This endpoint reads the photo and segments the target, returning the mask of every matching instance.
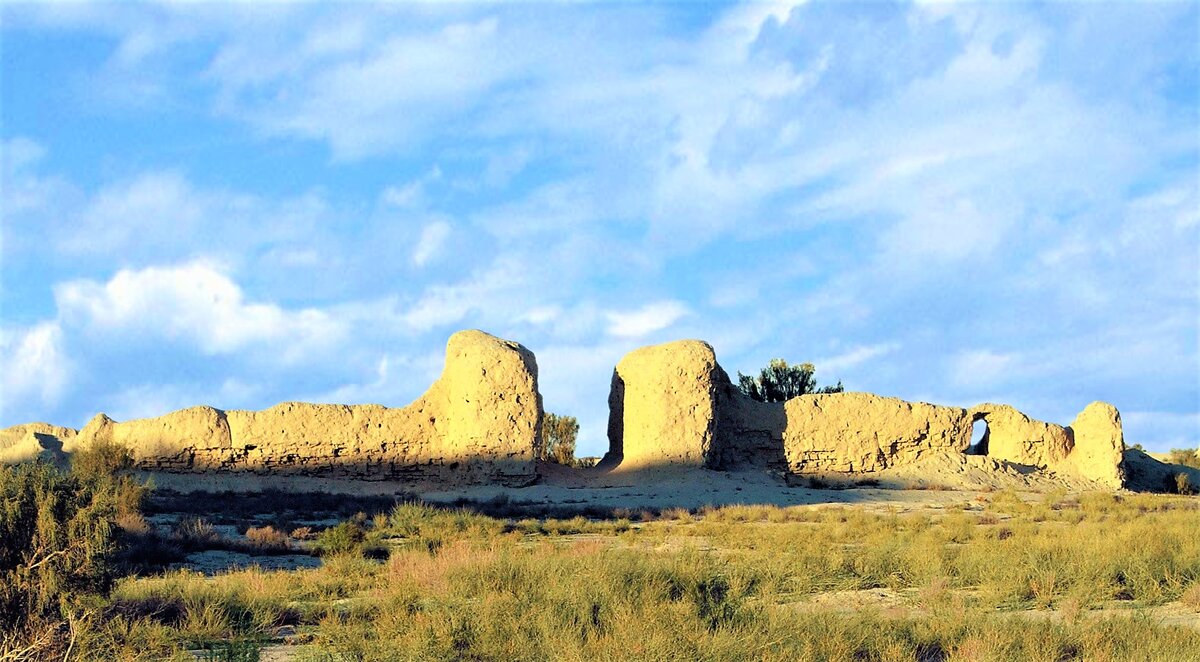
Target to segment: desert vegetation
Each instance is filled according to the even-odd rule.
[[[106,595],[121,568],[121,553],[129,549],[122,539],[122,526],[135,526],[142,520],[138,511],[146,488],[122,473],[132,462],[127,450],[108,444],[99,444],[74,456],[69,472],[41,462],[0,469],[0,659],[43,659],[52,652],[69,655],[80,631],[92,626]]]
[[[801,395],[817,393],[837,393],[844,392],[844,387],[840,380],[834,385],[818,387],[815,377],[816,367],[811,363],[803,363],[796,365],[789,365],[785,359],[770,359],[768,366],[762,368],[758,376],[748,375],[738,372],[738,387],[744,394],[753,399],[765,402],[782,402]]]
[[[576,466],[575,450],[579,429],[578,421],[575,417],[555,414],[548,412],[544,415],[541,433],[535,450],[539,460],[570,466]]]
[[[1200,502],[1182,497],[1099,493],[1024,495],[1006,491],[967,495],[954,506],[733,506],[696,509],[585,511],[584,515],[501,499],[449,506],[368,498],[353,505],[369,509],[318,529],[289,529],[286,521],[246,527],[245,539],[268,548],[301,548],[323,557],[322,567],[284,571],[251,568],[212,574],[122,565],[119,559],[152,538],[125,534],[118,522],[170,506],[123,477],[93,482],[79,466],[67,473],[42,464],[4,472],[5,509],[4,539],[6,659],[42,659],[70,652],[77,659],[192,659],[190,649],[213,659],[254,660],[268,646],[284,646],[298,660],[487,659],[772,659],[953,660],[1196,659],[1200,649]],[[184,511],[205,500],[225,517],[259,521],[270,496],[175,500]],[[185,511],[179,525],[195,538],[213,534],[213,525]]]
[[[1171,449],[1167,454],[1166,461],[1172,464],[1200,469],[1200,450],[1196,449]]]

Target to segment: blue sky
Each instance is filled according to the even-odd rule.
[[[631,348],[681,338],[705,338],[728,371],[754,371],[772,357],[816,362],[819,380],[906,399],[961,405],[997,400],[1063,425],[1093,399],[1109,400],[1123,412],[1127,441],[1156,449],[1197,445],[1200,427],[1200,3],[894,4],[450,4],[69,4],[0,6],[3,221],[0,275],[0,426],[41,419],[78,427],[99,410],[123,421],[205,402],[223,408],[260,408],[285,400],[406,405],[438,376],[448,335],[475,327],[524,343],[537,354],[546,409],[580,418],[583,454],[602,454],[611,368]]]

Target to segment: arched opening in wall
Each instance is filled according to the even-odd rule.
[[[989,431],[986,419],[980,416],[973,419],[972,426],[971,443],[967,450],[966,454],[984,456],[988,455],[988,449]]]

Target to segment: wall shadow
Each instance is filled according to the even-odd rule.
[[[745,395],[732,384],[723,373],[716,396],[716,412],[717,416],[713,445],[710,455],[709,467],[725,471],[756,469],[786,474],[788,466],[785,447],[784,435],[788,422],[785,402],[760,402]]]
[[[1125,488],[1137,492],[1178,494],[1181,486],[1179,476],[1185,476],[1187,485],[1194,494],[1200,493],[1200,468],[1160,461],[1140,449],[1128,448],[1124,451],[1122,465],[1126,475]]]
[[[619,466],[624,459],[624,409],[625,383],[615,368],[612,374],[608,401],[609,409],[609,416],[607,426],[607,435],[609,442],[609,449],[594,468],[601,471],[609,471]]]

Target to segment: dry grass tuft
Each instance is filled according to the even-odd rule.
[[[259,550],[282,551],[291,549],[291,540],[288,534],[278,530],[272,526],[251,527],[245,532],[245,536],[250,546]]]
[[[1195,580],[1181,595],[1180,602],[1187,607],[1200,614],[1200,580]]]

